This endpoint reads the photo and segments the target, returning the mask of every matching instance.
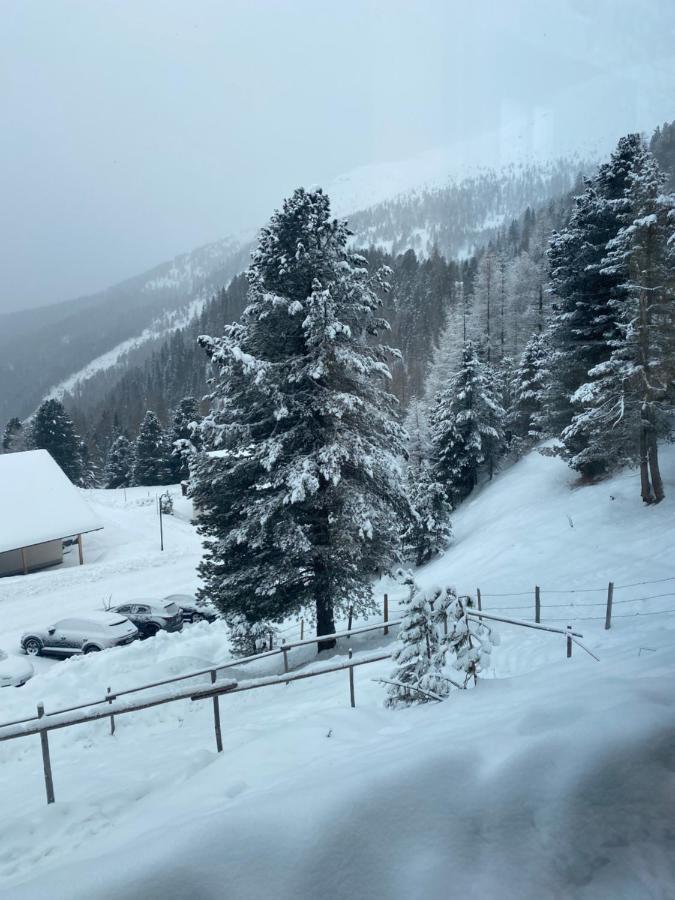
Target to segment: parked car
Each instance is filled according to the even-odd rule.
[[[171,632],[180,631],[183,626],[183,617],[179,606],[168,598],[164,600],[156,600],[138,599],[113,608],[113,611],[127,617],[138,629],[142,639],[155,635],[158,631],[163,630]]]
[[[215,621],[219,618],[218,612],[213,605],[205,601],[197,601],[193,596],[185,594],[175,594],[165,597],[165,601],[171,601],[177,604],[182,613],[183,622],[196,622],[205,620],[211,623]]]
[[[21,638],[21,647],[27,655],[37,656],[44,653],[62,656],[99,651],[107,648],[129,644],[139,637],[139,631],[129,620],[114,612],[94,612],[62,619],[50,626],[34,629],[24,633]]]
[[[23,659],[19,657],[11,657],[0,648],[0,687],[6,687],[10,686],[19,687],[26,683],[34,674],[33,666]]]

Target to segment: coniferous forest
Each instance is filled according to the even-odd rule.
[[[451,514],[475,489],[537,444],[543,453],[561,455],[584,482],[600,479],[627,465],[640,471],[640,499],[649,505],[665,499],[659,463],[659,443],[670,438],[674,390],[675,215],[673,125],[664,125],[648,143],[637,133],[621,139],[611,157],[575,187],[512,220],[468,259],[446,258],[436,245],[420,256],[412,249],[393,255],[373,245],[356,252],[348,224],[331,216],[329,196],[297,190],[261,233],[248,270],[217,292],[190,326],[176,330],[142,365],[129,369],[106,394],[45,400],[31,420],[10,419],[3,432],[3,452],[32,447],[48,448],[74,482],[88,487],[189,483],[207,552],[201,569],[205,593],[245,629],[312,607],[320,634],[330,632],[346,598],[367,612],[373,573],[405,562],[424,563],[452,541]],[[389,205],[386,216],[413,214]]]

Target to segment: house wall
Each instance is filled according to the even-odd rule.
[[[63,559],[63,541],[59,539],[32,546],[24,549],[26,567],[29,572],[37,570],[62,563]],[[23,574],[24,568],[21,549],[0,553],[0,577],[19,574]]]

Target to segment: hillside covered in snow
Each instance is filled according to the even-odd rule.
[[[36,310],[0,315],[0,422],[30,415],[45,395],[79,394],[104,379],[109,387],[123,372],[141,364],[179,328],[196,319],[203,305],[247,266],[254,232],[245,232],[188,252],[96,294]],[[396,253],[410,248],[427,257],[435,247],[449,259],[469,255],[494,237],[498,229],[523,213],[528,206],[539,206],[569,191],[580,173],[592,170],[594,160],[574,154],[551,161],[522,156],[520,149],[493,167],[477,164],[478,142],[449,151],[438,158],[432,170],[406,160],[363,173],[345,176],[327,188],[337,214],[350,217],[357,246],[375,246]]]
[[[0,893],[9,900],[49,896],[55,900],[78,898],[247,898],[314,896],[317,890],[325,897],[469,898],[667,898],[675,883],[672,813],[675,788],[675,657],[675,571],[671,557],[675,530],[670,502],[643,508],[630,469],[594,486],[580,486],[564,463],[533,451],[475,494],[453,517],[454,541],[445,555],[415,573],[420,586],[453,584],[464,594],[481,589],[483,608],[505,617],[534,621],[534,585],[541,586],[542,623],[573,625],[599,662],[576,646],[567,660],[564,637],[499,623],[489,671],[474,690],[454,693],[444,702],[395,711],[383,707],[390,661],[356,669],[356,708],[350,710],[346,672],[220,698],[224,751],[216,753],[210,702],[185,700],[118,718],[114,737],[105,721],[50,733],[56,804],[46,807],[38,737],[0,743]],[[31,624],[139,597],[195,590],[199,546],[187,502],[176,497],[176,516],[165,518],[165,551],[160,551],[154,491],[138,488],[86,494],[106,529],[86,539],[86,566],[69,565],[29,577],[2,580],[0,647],[16,654],[19,634]],[[38,673],[24,688],[0,691],[2,721],[32,715],[38,701],[48,710],[89,701],[116,690],[222,663],[230,654],[225,626],[202,623],[134,645],[63,662],[38,658]],[[393,633],[341,640],[329,661],[392,648]],[[238,681],[283,672],[279,658],[232,670]],[[375,585],[376,595],[389,592],[392,619],[405,596],[404,589],[386,577]],[[675,492],[675,451],[662,451],[666,496]],[[291,669],[302,671],[318,664],[311,648],[290,653]],[[607,582],[615,584],[612,628],[604,629]],[[287,640],[300,633],[297,621],[280,626]]]

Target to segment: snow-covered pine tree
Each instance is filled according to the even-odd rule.
[[[436,395],[447,388],[453,375],[461,365],[462,356],[470,325],[470,314],[465,307],[466,295],[463,290],[458,290],[459,298],[456,304],[448,311],[446,322],[438,338],[438,342],[433,350],[428,374],[426,380],[424,394],[427,408],[432,404]]]
[[[110,489],[130,486],[133,482],[134,447],[125,434],[119,434],[111,445],[107,455],[104,476],[104,486]]]
[[[79,440],[72,421],[59,400],[51,398],[41,404],[32,420],[30,428],[29,444],[31,448],[47,450],[71,481],[75,484],[79,484],[82,476],[82,463]]]
[[[225,620],[228,627],[231,649],[236,656],[245,657],[256,655],[270,649],[270,638],[273,643],[278,631],[271,625],[264,621],[252,622],[247,619],[245,615],[238,613],[232,615]]]
[[[413,515],[404,535],[404,545],[406,554],[418,567],[445,551],[450,544],[452,533],[450,518],[451,507],[448,502],[444,485],[438,481],[431,461],[423,459],[418,467],[409,466],[407,477]]]
[[[437,396],[431,416],[431,434],[436,473],[439,481],[445,486],[450,501],[454,507],[469,495],[484,472],[491,477],[497,466],[504,442],[503,427],[504,411],[499,401],[491,371],[478,357],[472,342],[468,340],[463,351],[462,369],[454,375],[448,388]]]
[[[576,411],[571,399],[579,387],[587,382],[588,372],[610,357],[609,341],[617,336],[616,307],[609,302],[619,299],[621,278],[608,270],[604,264],[607,245],[618,233],[622,225],[622,217],[628,210],[626,191],[629,176],[636,154],[642,154],[642,139],[635,133],[621,139],[609,162],[600,167],[595,177],[587,181],[585,192],[576,199],[575,208],[567,226],[553,235],[549,250],[550,281],[558,308],[551,325],[552,367],[546,401],[549,433],[560,434],[570,425]],[[582,474],[591,478],[606,471],[607,459],[602,455],[584,454],[583,460],[578,456],[590,443],[579,421],[578,427],[566,432],[563,454],[569,459],[577,458]]]
[[[436,664],[441,671],[447,663],[463,678],[463,688],[472,680],[476,683],[478,676],[490,663],[492,648],[496,641],[490,628],[482,622],[467,616],[463,598],[457,597],[453,589],[449,589],[437,600],[436,621],[440,624],[441,616],[447,617],[447,632],[439,640],[438,658]]]
[[[21,420],[17,417],[10,418],[4,428],[1,446],[1,450],[5,453],[14,452],[23,448],[23,437],[24,429]]]
[[[670,433],[669,396],[675,361],[675,262],[669,242],[675,232],[675,195],[661,195],[664,177],[652,155],[643,144],[641,151],[634,154],[626,185],[627,210],[621,215],[624,223],[617,236],[609,242],[603,270],[620,281],[616,294],[609,302],[617,327],[609,341],[610,357],[589,370],[589,378],[575,393],[573,400],[579,411],[563,434],[565,444],[573,444],[579,431],[586,437],[584,446],[568,460],[571,466],[583,472],[588,460],[605,459],[607,471],[627,464],[640,465],[641,493],[644,503],[658,502],[665,496],[658,461],[658,437]]]
[[[546,375],[550,361],[550,348],[545,335],[536,333],[532,335],[525,347],[515,373],[513,392],[504,425],[511,435],[510,447],[518,456],[543,438],[541,425],[542,402],[546,385]]]
[[[202,595],[211,598],[226,616],[242,612],[249,621],[276,621],[303,608],[315,609],[318,635],[333,633],[335,612],[353,605],[358,612],[373,609],[371,575],[397,558],[400,520],[411,514],[400,468],[404,433],[396,418],[396,402],[385,386],[391,375],[386,361],[397,354],[375,339],[388,325],[378,314],[380,292],[386,290],[385,273],[369,274],[364,258],[347,250],[349,231],[343,222],[331,218],[328,197],[321,191],[298,189],[262,232],[249,272],[249,304],[240,322],[227,327],[222,338],[200,338],[216,373],[210,412],[201,429],[208,445],[223,450],[219,456],[198,455],[193,466],[191,493],[199,511],[198,527],[205,540],[205,555],[199,569],[204,582]]]
[[[198,425],[200,417],[198,401],[193,397],[186,397],[181,400],[175,411],[169,431],[168,439],[170,452],[170,466],[172,482],[177,483],[189,478],[189,458],[191,454],[199,450],[199,432]]]
[[[445,550],[450,543],[451,531],[449,518],[451,509],[447,501],[444,487],[438,482],[430,459],[431,449],[426,404],[417,397],[412,397],[404,421],[407,438],[408,465],[406,474],[412,515],[407,525],[403,527],[403,547],[405,556],[419,566]]]
[[[78,485],[84,488],[96,488],[99,484],[99,470],[92,458],[86,441],[79,440],[79,451],[81,463],[81,473]]]
[[[133,479],[133,485],[152,486],[164,485],[170,482],[170,475],[168,467],[169,454],[164,432],[159,420],[153,411],[147,411],[141,424],[134,448]]]
[[[406,606],[392,655],[395,667],[390,677],[385,703],[387,707],[394,708],[441,699],[448,695],[449,683],[440,678],[439,638],[430,602],[425,591],[415,588]]]

